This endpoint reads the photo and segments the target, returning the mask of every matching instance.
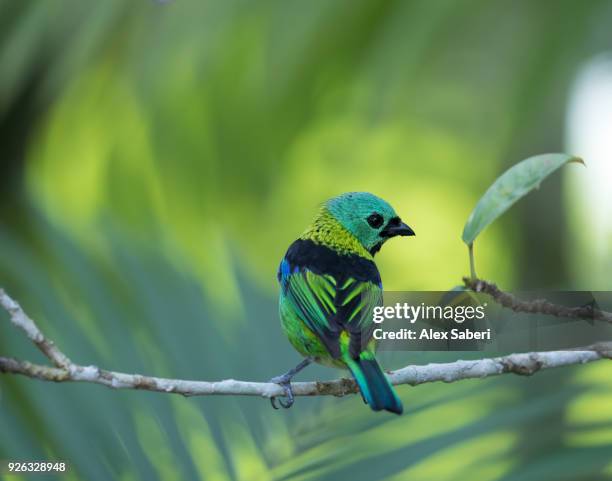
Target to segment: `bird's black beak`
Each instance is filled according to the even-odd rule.
[[[398,218],[390,220],[386,227],[380,232],[380,236],[385,238],[389,238],[397,236],[415,236],[415,232],[407,225]]]

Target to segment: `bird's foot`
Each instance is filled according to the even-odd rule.
[[[279,409],[276,403],[277,401],[283,408],[287,409],[291,407],[294,403],[294,397],[291,385],[291,376],[285,375],[275,377],[270,380],[271,383],[279,384],[284,390],[284,395],[280,398],[274,396],[270,398],[273,409]],[[286,398],[285,402],[282,398]]]
[[[273,378],[269,382],[277,384],[284,388],[284,393],[283,397],[287,399],[286,401],[279,399],[278,401],[281,406],[286,409],[290,408],[294,402],[294,396],[291,385],[291,379],[304,368],[313,362],[313,358],[305,358],[295,367],[284,374]],[[270,398],[273,409],[279,409],[276,404],[277,396],[274,396]]]

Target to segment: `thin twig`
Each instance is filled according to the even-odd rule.
[[[230,379],[217,382],[210,382],[152,377],[105,370],[95,366],[85,366],[74,364],[50,341],[45,338],[35,324],[7,294],[0,290],[0,303],[11,315],[11,322],[24,331],[42,351],[58,367],[46,366],[6,357],[0,357],[0,373],[12,373],[47,381],[62,382],[86,382],[99,384],[116,389],[139,389],[151,391],[182,394],[186,396],[209,395],[239,395],[269,397],[284,395],[284,389],[277,384],[266,382],[249,382]],[[465,379],[483,378],[508,373],[530,375],[545,369],[586,363],[612,358],[612,343],[603,343],[571,351],[557,351],[516,354],[488,359],[464,360],[448,363],[434,363],[418,366],[408,366],[389,373],[389,378],[394,385],[416,385],[438,381],[449,383]],[[350,378],[324,382],[298,382],[292,384],[295,396],[312,396],[325,395],[342,396],[357,392],[356,384]]]
[[[27,316],[19,304],[9,296],[4,290],[0,288],[0,305],[9,313],[11,322],[17,327],[23,331],[27,336],[56,367],[66,369],[72,364],[69,358],[65,355],[54,345],[53,341],[46,339],[35,323]]]
[[[588,305],[576,307],[570,307],[552,303],[544,299],[539,299],[527,301],[518,299],[516,296],[500,290],[495,283],[475,278],[475,279],[464,277],[463,279],[465,286],[475,292],[488,294],[496,302],[500,305],[516,312],[535,313],[567,318],[585,319],[600,320],[598,321],[612,322],[612,313],[598,309],[593,305]]]

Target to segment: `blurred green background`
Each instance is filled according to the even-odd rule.
[[[612,2],[595,0],[277,1],[4,1],[0,2],[0,283],[75,362],[124,371],[210,381],[229,377],[263,381],[288,369],[299,359],[280,331],[276,307],[276,267],[286,248],[302,231],[324,199],[345,191],[368,190],[389,200],[418,236],[392,242],[376,257],[387,290],[443,290],[457,284],[468,271],[467,251],[460,239],[463,224],[481,194],[502,171],[519,160],[546,151],[568,151],[584,157],[588,167],[566,166],[486,231],[476,244],[478,274],[508,288],[610,289],[612,274],[612,61]],[[539,374],[399,388],[406,414],[400,418],[368,410],[359,397],[299,399],[290,411],[273,411],[266,400],[255,398],[190,398],[135,391],[113,391],[96,385],[47,383],[0,374],[0,459],[65,460],[71,465],[69,480],[443,480],[612,480],[612,390],[609,364],[600,363]],[[46,361],[0,313],[0,354],[40,362]],[[465,357],[466,353],[382,353],[386,368]],[[300,379],[334,378],[342,373],[313,366]]]

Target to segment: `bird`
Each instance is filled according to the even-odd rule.
[[[284,393],[278,401],[283,408],[290,408],[295,402],[290,380],[304,368],[314,362],[331,367],[348,369],[355,380],[364,401],[374,411],[384,410],[398,414],[403,412],[402,403],[375,357],[376,343],[372,335],[375,325],[372,319],[373,308],[382,304],[382,282],[374,257],[386,241],[397,236],[414,236],[415,232],[401,220],[389,203],[373,194],[366,192],[348,192],[332,198],[323,203],[312,222],[298,239],[291,243],[279,266],[277,276],[280,285],[279,312],[282,329],[292,345],[304,358],[296,367],[269,381],[283,386]],[[276,397],[271,397],[272,406],[277,410]]]

